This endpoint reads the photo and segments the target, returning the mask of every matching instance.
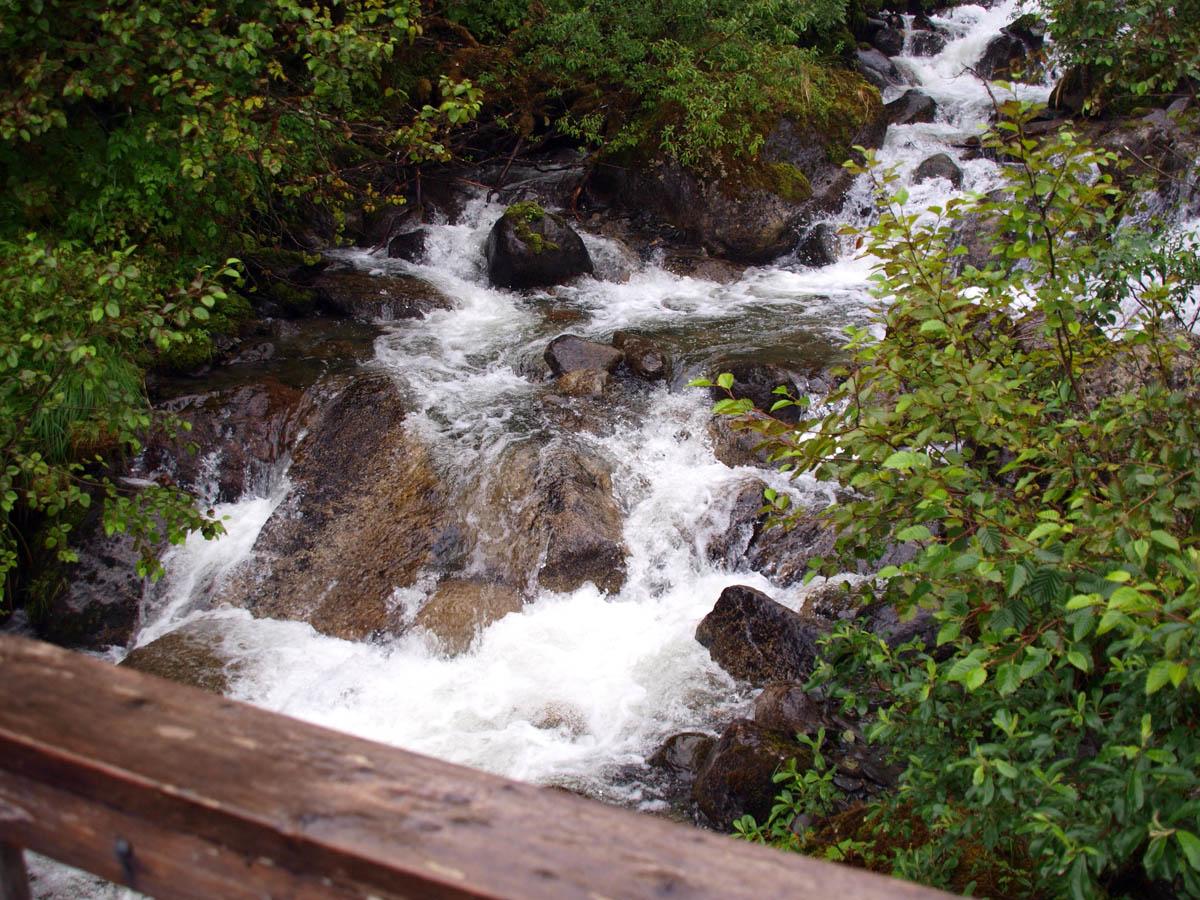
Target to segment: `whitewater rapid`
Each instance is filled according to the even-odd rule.
[[[748,478],[764,479],[808,507],[828,504],[831,489],[805,476],[790,482],[761,469],[731,468],[716,460],[708,431],[710,398],[676,379],[631,397],[611,430],[571,437],[612,462],[614,491],[623,512],[628,578],[620,593],[605,596],[590,584],[567,594],[546,592],[484,630],[469,652],[452,658],[439,654],[420,633],[360,644],[323,636],[305,624],[254,618],[243,609],[209,608],[216,585],[247,557],[264,523],[287,494],[286,465],[260,491],[219,507],[229,533],[216,543],[194,538],[165,556],[166,577],[146,598],[136,647],[201,618],[218,626],[231,667],[230,696],[275,711],[421,753],[541,784],[555,784],[652,812],[664,802],[638,774],[663,738],[680,731],[712,731],[748,706],[748,692],[713,663],[692,635],[725,586],[746,583],[797,609],[812,586],[781,589],[759,573],[729,571],[708,558],[706,546],[728,526],[729,496]],[[487,286],[481,246],[504,207],[479,196],[454,223],[432,224],[425,261],[416,265],[353,250],[340,256],[366,272],[415,274],[452,299],[452,307],[387,327],[375,344],[375,362],[394,376],[413,410],[408,418],[467,507],[506,447],[552,429],[540,399],[546,388],[530,374],[548,341],[564,331],[604,342],[621,329],[662,337],[677,351],[676,370],[698,375],[721,348],[787,347],[801,341],[834,356],[847,326],[867,323],[873,303],[868,281],[872,264],[847,239],[835,264],[807,269],[788,261],[747,270],[737,282],[722,286],[643,263],[623,282],[586,277],[547,296],[510,293]],[[955,145],[983,129],[992,107],[987,88],[968,70],[997,31],[1020,13],[1018,0],[1007,0],[992,7],[963,6],[934,19],[953,36],[938,57],[897,61],[912,83],[886,91],[886,101],[915,86],[939,102],[936,123],[892,127],[878,156],[908,180],[918,164],[932,153],[951,153],[964,172],[963,191],[987,192],[1000,182],[999,169],[987,159],[964,160]],[[64,869],[38,864],[39,896],[103,896],[103,888]],[[864,226],[871,218],[870,185],[861,178],[833,223]],[[955,192],[947,182],[935,179],[909,188],[916,208],[944,202]],[[622,255],[619,246],[604,237],[584,235],[601,274]],[[434,582],[421,580],[396,598],[414,608],[427,599]],[[568,327],[552,323],[542,314],[548,303],[577,315]],[[1042,85],[1017,87],[1022,98],[1045,99],[1048,88]]]

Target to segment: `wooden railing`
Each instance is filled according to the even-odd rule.
[[[24,847],[159,898],[317,898],[336,897],[637,898],[920,898],[945,896],[910,884],[753,845],[556,791],[527,785],[348,736],[32,641],[0,637],[0,838],[0,898],[24,897],[20,847]]]

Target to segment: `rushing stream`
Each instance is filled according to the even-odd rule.
[[[729,571],[708,559],[705,544],[726,527],[731,489],[746,477],[773,478],[759,469],[731,469],[715,459],[708,433],[709,398],[684,384],[725,354],[797,349],[816,362],[833,357],[846,325],[866,322],[872,301],[866,287],[871,264],[847,245],[836,264],[813,270],[786,261],[749,270],[735,283],[723,286],[644,265],[623,284],[590,277],[554,291],[553,309],[573,311],[571,324],[548,320],[545,299],[488,288],[481,245],[504,206],[477,198],[455,224],[434,225],[425,264],[415,265],[351,250],[344,258],[363,270],[418,275],[452,298],[454,307],[390,326],[376,341],[374,364],[394,375],[414,410],[405,421],[430,447],[462,510],[486,489],[503,449],[556,428],[534,365],[550,339],[565,331],[604,342],[619,328],[653,337],[672,352],[675,372],[671,383],[627,394],[596,435],[584,430],[572,435],[609,461],[624,522],[628,577],[620,593],[606,596],[589,584],[569,594],[546,593],[487,628],[468,654],[441,656],[417,631],[386,641],[355,643],[324,636],[302,623],[255,618],[243,609],[209,608],[213,585],[248,554],[260,530],[289,488],[285,466],[258,492],[220,507],[229,534],[216,543],[192,540],[166,557],[167,575],[146,600],[138,646],[199,618],[213,620],[225,636],[225,652],[234,662],[230,695],[269,709],[440,758],[543,784],[559,784],[636,808],[656,810],[666,805],[645,775],[645,759],[667,735],[686,730],[711,730],[744,708],[749,698],[693,638],[696,625],[728,584],[749,583],[794,609],[804,602],[805,588],[779,589],[760,574]],[[983,129],[992,108],[987,89],[966,67],[976,62],[991,37],[1021,11],[1015,0],[989,8],[962,6],[934,20],[953,37],[937,57],[898,59],[912,85],[888,90],[885,101],[914,85],[939,102],[936,123],[892,127],[879,156],[908,177],[932,153],[949,152],[964,170],[964,190],[986,192],[1000,183],[997,166],[986,159],[963,160],[954,145]],[[39,896],[102,896],[97,883],[41,863],[34,866]],[[853,188],[835,224],[866,223],[872,207],[867,183]],[[776,483],[810,506],[828,503],[829,487],[804,479]],[[949,183],[938,178],[910,188],[914,206],[942,202],[952,193]],[[584,235],[601,276],[619,259],[619,248],[603,237]],[[417,607],[432,586],[420,581],[396,600]],[[1021,96],[1045,99],[1046,87],[1022,87]]]

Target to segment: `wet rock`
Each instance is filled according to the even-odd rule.
[[[192,428],[173,437],[158,434],[148,443],[142,463],[149,471],[166,473],[178,485],[195,494],[219,502],[234,502],[249,489],[265,487],[270,472],[284,455],[312,412],[312,405],[305,401],[305,392],[270,375],[229,389],[176,397],[161,404],[160,408],[190,423]],[[198,449],[196,453],[189,453],[188,445],[194,443]]]
[[[130,652],[119,665],[189,686],[224,695],[229,689],[231,677],[237,674],[239,666],[224,649],[224,632],[219,621],[199,619]]]
[[[839,254],[836,229],[828,223],[822,222],[811,227],[802,237],[795,251],[797,260],[802,265],[812,267],[823,267],[837,262]]]
[[[728,831],[734,820],[744,814],[753,815],[757,821],[764,822],[768,816],[778,789],[771,777],[790,759],[796,759],[801,770],[811,765],[811,754],[808,749],[794,742],[785,734],[763,728],[752,721],[742,719],[732,722],[719,738],[699,772],[693,786],[693,798],[700,810],[716,828]]]
[[[730,284],[740,280],[744,273],[745,266],[725,260],[708,256],[707,253],[690,253],[676,252],[666,256],[663,263],[663,268],[676,275],[722,284]]]
[[[916,89],[910,89],[901,96],[884,107],[882,118],[889,125],[903,125],[919,123],[934,123],[937,113],[937,104],[931,97]]]
[[[762,728],[787,734],[814,734],[822,727],[828,727],[829,721],[823,704],[809,695],[801,682],[775,682],[765,686],[754,702],[753,713],[754,722]]]
[[[550,342],[544,354],[545,359],[553,375],[557,377],[566,373],[581,370],[592,370],[612,372],[622,360],[623,356],[622,352],[614,347],[582,339],[573,335],[561,335]]]
[[[816,216],[839,207],[852,178],[841,166],[843,154],[834,148],[835,140],[829,133],[783,118],[767,136],[759,161],[721,179],[704,179],[670,161],[659,161],[641,169],[613,167],[597,171],[595,186],[596,195],[615,205],[633,206],[644,215],[677,229],[683,240],[698,243],[710,254],[740,263],[757,264],[773,260],[792,249],[801,229]],[[887,125],[878,116],[878,101],[873,92],[863,92],[861,103],[863,127],[836,142],[837,146],[878,146]]]
[[[914,183],[920,183],[931,179],[942,178],[948,181],[956,190],[962,188],[963,176],[962,170],[948,154],[940,153],[926,158],[916,169],[913,177]]]
[[[1039,16],[1033,13],[1026,13],[1015,20],[1002,30],[1006,33],[1018,39],[1030,50],[1036,50],[1043,47],[1048,28],[1047,22]]]
[[[666,379],[670,372],[670,364],[668,355],[655,341],[629,332],[619,331],[614,333],[612,341],[614,346],[623,353],[625,364],[632,374],[640,378],[651,381]]]
[[[910,48],[911,55],[917,57],[929,57],[936,56],[944,50],[947,44],[947,38],[941,33],[935,30],[918,30],[913,33]]]
[[[762,435],[741,423],[737,423],[725,416],[716,415],[711,418],[707,427],[708,436],[712,446],[713,453],[717,460],[730,467],[748,466],[766,468],[774,468],[768,458],[768,449],[758,449],[763,441]]]
[[[356,269],[341,269],[323,272],[313,283],[324,308],[363,323],[420,318],[432,310],[449,308],[453,305],[449,299],[429,283],[416,277],[400,275],[374,275]]]
[[[866,80],[881,90],[891,86],[901,84],[903,79],[900,72],[888,56],[875,49],[857,50],[855,60],[856,67]]]
[[[894,57],[902,54],[904,47],[904,33],[902,29],[885,26],[876,30],[871,42],[874,48],[887,57]]]
[[[53,595],[45,609],[34,616],[34,626],[39,638],[64,646],[96,650],[128,644],[135,628],[145,580],[135,572],[139,556],[131,539],[124,535],[106,536],[99,508],[91,511],[84,521],[72,534],[72,545],[80,557],[77,563],[66,566],[61,590]]]
[[[569,592],[590,581],[600,590],[612,593],[619,591],[626,577],[622,513],[612,493],[611,469],[602,459],[562,440],[540,447],[530,443],[517,444],[506,453],[492,475],[482,507],[478,512],[481,549],[485,569],[501,580],[529,593],[538,589]]]
[[[1020,39],[1009,33],[1003,31],[988,42],[981,58],[974,67],[980,76],[989,80],[1011,77],[1015,67],[1025,59],[1028,49]]]
[[[593,398],[602,396],[610,380],[609,374],[603,370],[591,369],[579,369],[562,374],[557,380],[555,386],[556,391],[563,396],[576,398],[585,397]]]
[[[711,735],[695,732],[684,732],[668,738],[658,750],[646,760],[649,765],[674,771],[694,774],[699,771],[717,741]]]
[[[817,640],[819,631],[797,614],[761,592],[746,586],[737,585],[725,588],[713,609],[697,626],[696,640],[708,649],[713,660],[730,674],[753,683],[763,683],[770,680],[795,680],[811,674],[818,655]]]
[[[465,579],[448,579],[439,583],[433,595],[416,615],[415,624],[435,636],[442,650],[454,656],[467,651],[477,636],[487,627],[510,613],[520,611],[523,603],[520,593],[505,585]]]
[[[450,517],[451,506],[425,445],[404,429],[405,407],[391,378],[380,375],[358,376],[325,405],[296,450],[289,475],[293,491],[266,524],[253,549],[254,572],[229,584],[223,599],[247,607],[257,616],[306,621],[322,633],[353,640],[401,628],[400,613],[390,601],[395,589],[412,585],[419,571],[453,566],[464,551],[461,528]]]
[[[387,253],[388,258],[396,258],[411,262],[417,262],[423,259],[426,253],[429,231],[424,227],[413,231],[405,232],[394,237],[388,242]]]
[[[563,283],[574,277],[594,272],[593,263],[581,238],[562,217],[546,211],[536,203],[525,201],[509,207],[489,232],[485,247],[489,278],[494,285],[505,288],[520,289],[549,286]]]

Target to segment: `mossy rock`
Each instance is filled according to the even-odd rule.
[[[561,216],[551,213],[532,201],[524,201],[511,205],[495,224],[489,234],[485,246],[489,278],[493,284],[503,288],[520,289],[556,285],[582,274],[592,274],[594,265],[581,238]]]

